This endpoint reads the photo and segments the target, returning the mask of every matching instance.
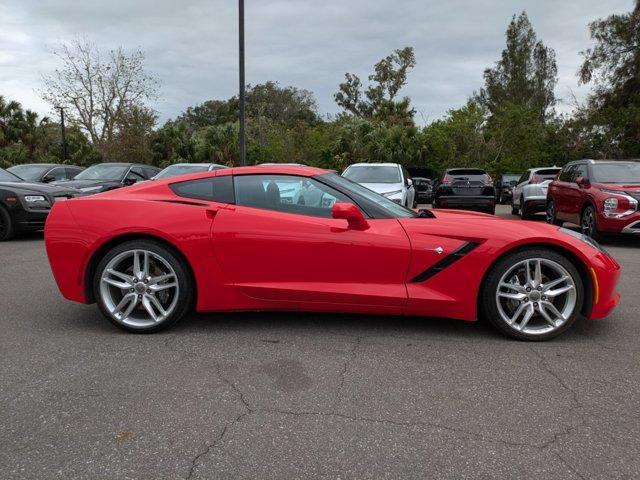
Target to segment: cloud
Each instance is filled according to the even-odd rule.
[[[314,91],[322,113],[335,114],[338,110],[332,96],[347,70],[366,78],[375,62],[395,49],[408,45],[414,46],[418,63],[402,93],[411,96],[421,118],[432,120],[440,117],[449,109],[462,105],[473,91],[481,87],[483,70],[497,61],[504,46],[504,32],[512,15],[526,9],[540,39],[556,50],[559,70],[558,97],[567,98],[573,93],[583,99],[589,87],[579,87],[575,74],[582,60],[578,53],[590,46],[587,24],[594,19],[633,8],[631,0],[584,0],[560,2],[547,0],[440,1],[428,0],[325,0],[321,2],[306,0],[246,0],[247,82],[253,84],[273,80]],[[122,46],[126,49],[141,48],[146,54],[148,68],[161,81],[161,97],[153,106],[159,113],[162,121],[174,117],[187,107],[212,98],[227,98],[237,92],[237,2],[230,0],[194,0],[182,2],[163,0],[120,0],[79,2],[70,0],[3,0],[0,10],[0,93],[44,114],[50,113],[50,107],[40,99],[36,91],[42,85],[40,77],[56,68],[56,62],[50,52],[57,43],[83,36],[105,49]],[[559,109],[568,110],[568,105],[560,104]]]

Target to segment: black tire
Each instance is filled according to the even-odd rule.
[[[584,299],[584,288],[580,274],[571,261],[566,257],[554,251],[543,248],[534,248],[510,253],[498,260],[490,269],[480,290],[480,299],[479,303],[481,319],[489,322],[499,331],[509,337],[520,340],[529,341],[543,341],[551,339],[567,331],[580,317]],[[514,265],[529,258],[542,258],[551,260],[559,264],[567,270],[574,281],[576,292],[576,304],[571,316],[558,328],[550,332],[542,334],[531,334],[516,330],[503,320],[498,310],[496,294],[501,277]]]
[[[601,241],[603,237],[602,233],[598,230],[597,221],[597,216],[595,208],[591,204],[587,204],[584,208],[581,215],[581,222],[580,226],[583,234],[588,236],[597,241]]]
[[[520,200],[520,213],[521,219],[525,220],[531,218],[531,215],[528,210],[526,206],[526,204],[523,197],[521,197]]]
[[[11,216],[7,210],[4,206],[0,205],[0,241],[6,241],[12,239],[15,235],[15,228]]]
[[[490,215],[495,215],[495,208],[496,207],[487,209],[486,213]]]
[[[514,215],[518,215],[519,213],[519,208],[515,206],[514,201],[514,200],[512,197],[511,204],[511,214]]]
[[[118,245],[106,253],[97,266],[93,281],[93,287],[94,297],[102,314],[112,323],[123,330],[134,333],[153,333],[167,328],[179,321],[191,308],[193,300],[193,280],[188,267],[180,257],[170,248],[158,241],[146,240],[133,240]],[[145,250],[155,253],[164,259],[174,269],[179,288],[178,293],[178,299],[174,309],[165,319],[151,326],[136,327],[122,323],[114,318],[106,306],[100,292],[100,281],[108,262],[119,254],[133,250]]]
[[[557,219],[557,213],[554,200],[549,200],[547,204],[546,211],[546,222],[553,225],[558,226],[562,226],[564,222]]]

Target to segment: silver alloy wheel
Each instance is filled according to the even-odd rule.
[[[533,335],[540,335],[548,333],[562,327],[573,314],[577,304],[577,291],[574,279],[568,271],[561,264],[546,258],[531,258],[519,262],[512,266],[500,279],[495,297],[499,313],[503,321],[515,331]]]
[[[166,319],[175,310],[178,300],[179,288],[178,279],[174,270],[168,262],[158,254],[147,250],[137,249],[123,252],[111,259],[101,273],[100,284],[100,292],[101,300],[113,319],[122,324],[134,327],[147,327],[155,325]]]

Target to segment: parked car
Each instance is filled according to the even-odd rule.
[[[28,182],[35,182],[48,183],[58,181],[71,180],[85,168],[72,165],[51,164],[43,163],[34,163],[30,164],[21,164],[10,167],[6,170]]]
[[[416,204],[416,194],[411,177],[407,170],[399,164],[393,163],[360,163],[353,164],[346,168],[342,176],[388,198],[393,201],[408,208],[415,208]]]
[[[581,160],[568,163],[562,170],[558,178],[549,184],[547,203],[547,222],[558,225],[566,221],[580,225],[583,233],[596,239],[606,233],[623,233],[640,234],[640,213],[637,208],[640,197],[640,161],[605,161]]]
[[[322,169],[306,167],[236,167],[197,174],[183,181],[170,178],[56,204],[46,224],[45,239],[47,254],[57,283],[65,298],[84,303],[96,303],[108,321],[130,332],[155,332],[176,323],[193,305],[200,311],[283,310],[446,317],[472,321],[482,316],[507,335],[524,340],[546,340],[568,330],[581,315],[594,320],[608,315],[620,300],[615,287],[621,268],[599,245],[580,233],[548,225],[514,221],[470,212],[431,211],[414,212],[341,176]],[[279,184],[317,192],[305,204],[282,202]]]
[[[151,180],[157,180],[171,177],[191,173],[195,173],[205,171],[209,171],[227,168],[226,166],[212,163],[177,163],[168,166],[155,175]]]
[[[544,212],[546,208],[547,196],[547,191],[549,183],[557,176],[561,169],[558,167],[546,167],[542,168],[532,168],[528,170],[521,176],[513,190],[512,201],[512,215],[520,215],[522,219],[527,219],[537,213]]]
[[[455,168],[446,170],[440,180],[435,190],[433,204],[433,208],[446,209],[444,208],[455,209],[476,210],[491,214],[495,214],[496,194],[492,179],[485,170],[470,168]]]
[[[502,174],[495,184],[498,205],[499,204],[510,204],[512,200],[513,196],[513,189],[518,183],[518,181],[521,176],[520,174]]]
[[[79,174],[72,181],[55,182],[53,184],[71,188],[76,188],[83,192],[92,194],[132,185],[139,181],[148,180],[159,173],[161,169],[149,165],[130,163],[101,163],[90,166]]]
[[[45,221],[54,203],[61,200],[66,200],[80,194],[77,190],[38,183],[27,182],[0,167],[0,241],[9,240],[18,234],[40,230],[44,228]]]
[[[416,193],[417,204],[428,204],[432,203],[433,199],[433,182],[431,179],[420,177],[412,177],[413,183]]]

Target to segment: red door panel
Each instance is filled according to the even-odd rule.
[[[305,308],[314,309],[313,304],[353,305],[350,311],[369,311],[371,306],[391,307],[391,311],[402,312],[407,298],[405,279],[410,258],[410,245],[407,236],[396,219],[369,220],[370,229],[362,231],[348,229],[346,220],[306,216],[239,206],[234,206],[218,211],[213,227],[213,250],[223,270],[235,287],[252,298],[279,301],[283,300],[305,302]]]

